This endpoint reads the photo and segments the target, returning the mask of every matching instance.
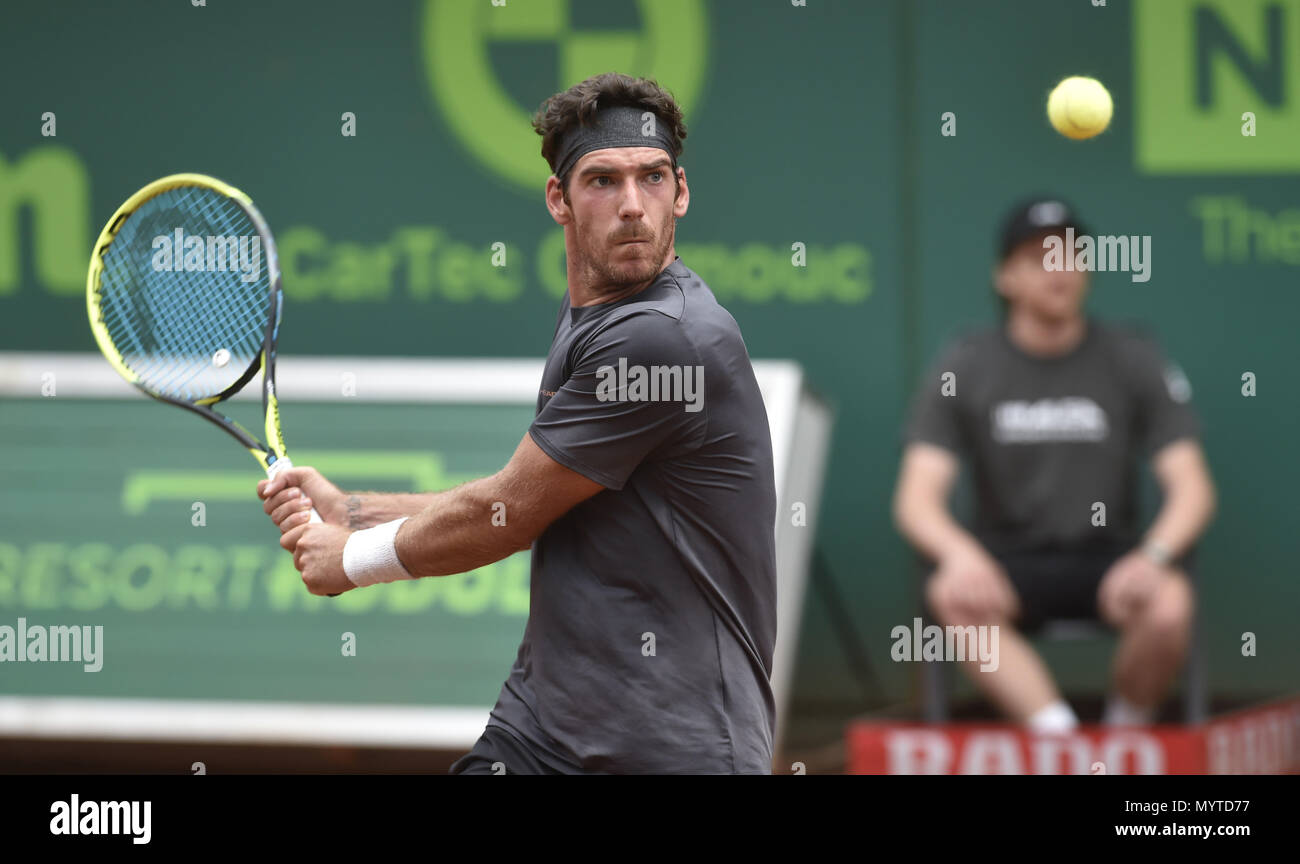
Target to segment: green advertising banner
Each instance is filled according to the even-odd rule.
[[[39,695],[491,706],[507,671],[528,611],[528,553],[520,553],[471,573],[324,598],[309,595],[256,500],[257,467],[219,432],[184,412],[135,399],[7,399],[0,415],[0,473],[6,493],[0,506],[0,607],[9,626],[18,614],[34,626],[103,626],[103,658],[93,675],[77,663],[6,662],[3,679],[5,692]],[[292,405],[286,411],[304,446],[293,453],[300,463],[314,465],[346,488],[432,492],[496,470],[511,454],[532,412],[524,405],[396,405],[340,402]],[[346,633],[355,639],[356,651],[346,652]]]

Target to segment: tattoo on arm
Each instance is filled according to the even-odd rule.
[[[362,529],[361,508],[361,498],[357,495],[352,495],[347,498],[346,504],[346,508],[348,520],[348,526],[350,530],[355,531]]]

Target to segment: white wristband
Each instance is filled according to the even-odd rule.
[[[410,517],[404,517],[356,532],[348,538],[343,551],[343,565],[347,576],[358,587],[409,579],[413,578],[400,561],[395,551],[395,539],[398,529]]]

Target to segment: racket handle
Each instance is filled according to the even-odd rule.
[[[287,456],[279,458],[268,467],[267,472],[269,478],[273,478],[283,471],[292,468],[293,464]],[[323,520],[315,508],[313,507],[310,514],[309,523],[321,523]]]
[[[287,456],[279,458],[268,467],[267,472],[269,478],[273,478],[283,471],[293,467],[292,463]],[[316,509],[312,506],[309,519],[309,524],[318,523],[324,522]],[[335,598],[338,594],[326,595]]]

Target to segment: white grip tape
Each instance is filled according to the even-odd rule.
[[[278,458],[268,466],[267,471],[268,477],[273,479],[283,471],[292,468],[293,464],[287,456],[283,456]],[[319,523],[324,521],[314,507],[310,511],[309,523]]]
[[[400,561],[395,551],[395,538],[399,528],[410,517],[404,517],[356,532],[348,538],[343,551],[343,565],[347,576],[358,587],[409,579],[413,578]]]

